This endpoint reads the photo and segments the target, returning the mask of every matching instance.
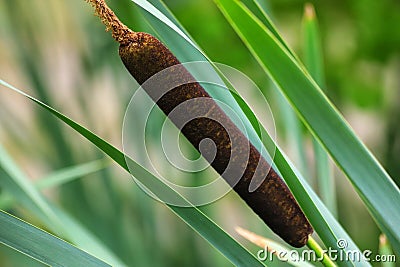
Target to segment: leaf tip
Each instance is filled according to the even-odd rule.
[[[381,246],[386,246],[387,244],[387,238],[385,234],[381,234],[379,237],[379,242]]]
[[[240,227],[238,225],[236,228],[235,226],[235,231],[244,238],[251,242],[252,243],[262,248],[267,245],[268,241],[267,239],[256,234]]]
[[[315,9],[313,5],[314,4],[308,3],[306,3],[304,9],[304,15],[305,19],[310,20],[314,20],[316,18]]]

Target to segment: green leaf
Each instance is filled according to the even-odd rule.
[[[0,84],[28,98],[52,114],[75,130],[109,156],[124,169],[134,175],[137,180],[148,189],[157,196],[157,192],[162,192],[164,196],[167,194],[172,198],[176,198],[180,201],[186,201],[188,207],[167,206],[191,227],[216,248],[234,264],[240,266],[266,266],[259,261],[246,249],[238,243],[228,234],[224,231],[202,212],[198,208],[191,206],[189,202],[167,185],[113,146],[85,128],[54,109],[31,96],[12,86],[0,79]]]
[[[321,43],[318,23],[313,5],[311,4],[306,4],[304,12],[302,27],[303,37],[304,61],[307,69],[317,83],[323,91],[326,88],[324,71],[323,65],[323,56]]]
[[[351,238],[336,220],[307,183],[306,181],[293,165],[288,158],[279,147],[277,147],[274,160],[279,169],[279,172],[284,178],[290,189],[295,196],[301,207],[315,230],[327,248],[329,248],[340,251],[344,250],[338,247],[338,240],[343,239],[347,241],[348,247],[343,251],[356,251],[361,252]],[[354,262],[350,261],[337,261],[339,266],[370,266],[370,264],[364,260]]]
[[[64,241],[46,232],[11,215],[1,211],[0,214],[0,242],[16,250],[29,256],[38,261],[51,266],[111,266],[104,262]]]
[[[33,187],[31,185],[30,180],[26,179],[22,171],[17,167],[1,145],[0,146],[0,170],[2,169],[8,174],[9,174],[12,180],[24,193],[41,212],[46,216],[48,220],[51,220],[52,224],[55,224],[55,227],[53,229],[61,230],[61,223],[41,194]],[[2,183],[6,182],[3,179]]]
[[[295,156],[294,161],[299,166],[299,170],[306,179],[308,183],[312,184],[313,180],[310,174],[307,158],[307,154],[305,148],[305,140],[304,135],[302,129],[302,123],[298,118],[295,112],[287,100],[280,91],[275,89],[274,93],[279,107],[279,114],[281,114],[281,119],[285,129],[286,140],[289,147],[293,147],[295,151],[294,156]],[[277,86],[273,84],[272,86]]]
[[[305,141],[302,132],[302,125],[293,109],[283,95],[279,90],[275,90],[276,101],[278,102],[279,114],[282,114],[282,119],[285,129],[287,142],[289,146],[294,148],[296,158],[295,162],[299,164],[301,172],[310,184],[312,182],[310,176],[306,153],[304,146]],[[291,55],[295,57],[295,55],[284,41],[273,22],[267,14],[266,10],[258,0],[246,0],[242,1],[251,12],[267,27]],[[272,86],[277,86],[273,84]]]
[[[101,241],[67,214],[48,202],[36,188],[28,177],[21,171],[17,165],[4,149],[0,145],[0,185],[18,202],[28,210],[34,214],[50,229],[64,238],[69,240],[78,246],[112,264],[112,265],[125,266]]]
[[[268,29],[238,1],[226,0],[216,0],[218,5],[237,32],[264,69],[273,79],[296,110],[305,124],[313,134],[323,145],[337,164],[344,172],[357,191],[381,229],[388,237],[396,251],[400,251],[400,231],[396,230],[400,221],[400,210],[397,205],[400,201],[400,191],[389,176],[371,153],[354,133],[342,116],[323,93],[316,83],[304,69],[286,50]]]
[[[304,14],[302,27],[304,56],[305,65],[312,76],[317,83],[322,89],[326,88],[324,74],[322,50],[318,24],[314,8],[311,4],[306,4]],[[317,180],[320,192],[320,195],[324,203],[335,216],[337,215],[336,200],[336,195],[333,173],[333,171],[329,164],[329,159],[327,154],[318,142],[313,137],[314,156],[315,154]]]
[[[105,168],[109,165],[107,160],[100,159],[102,160],[97,160],[90,162],[66,168],[59,170],[49,175],[38,180],[35,184],[38,189],[46,189],[50,187],[56,187],[72,181],[76,179],[80,178],[84,176],[101,170]]]
[[[266,11],[261,5],[258,0],[244,0],[243,3],[262,23],[266,26],[277,39],[293,57],[295,55],[284,41],[273,22],[268,15]]]
[[[394,255],[391,247],[387,240],[386,236],[383,234],[381,234],[379,238],[379,253],[382,257],[383,254],[386,258],[391,257],[392,257],[392,260],[384,261],[382,263],[382,267],[395,267],[395,255]]]

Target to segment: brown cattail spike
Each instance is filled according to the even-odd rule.
[[[235,191],[272,230],[288,243],[295,247],[301,247],[305,245],[313,230],[288,187],[254,146],[249,141],[199,83],[193,82],[194,79],[167,47],[162,44],[159,40],[147,33],[133,32],[120,22],[113,12],[106,5],[103,0],[87,0],[96,8],[96,12],[108,29],[112,30],[113,37],[120,43],[119,54],[125,66],[131,74],[163,111],[167,116],[177,107],[187,102],[199,100],[192,105],[185,105],[179,114],[169,117],[198,151],[200,141],[208,138],[212,140],[217,148],[215,158],[211,159],[206,152],[202,155],[210,162],[212,166],[229,184],[233,185]],[[164,70],[168,72],[165,78],[178,81],[182,84],[160,96],[165,81],[160,81],[159,86],[148,87],[145,83],[150,77]],[[262,182],[255,191],[249,193],[249,184],[254,179]],[[236,168],[240,168],[240,180],[234,185],[230,174],[235,173]],[[196,114],[197,116],[182,126],[180,122],[188,114]],[[230,173],[229,166],[233,166]]]

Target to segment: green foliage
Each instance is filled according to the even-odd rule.
[[[397,230],[397,223],[400,219],[400,210],[395,208],[400,201],[400,190],[365,146],[356,136],[341,115],[326,97],[315,82],[298,62],[286,50],[269,30],[265,27],[237,1],[218,0],[221,8],[236,30],[253,54],[279,87],[296,110],[313,135],[320,141],[338,165],[346,174],[356,189],[381,228],[385,232],[395,248],[400,251],[400,234]]]
[[[53,266],[111,266],[73,246],[68,243],[57,238],[27,223],[4,212],[0,212],[0,242],[13,248],[20,252],[25,254],[43,263]]]
[[[5,147],[0,154],[0,208],[72,243],[75,247],[2,212],[1,242],[11,246],[49,264],[56,259],[74,264],[80,257],[101,266],[100,260],[118,266],[206,266],[257,265],[255,248],[238,242],[231,228],[241,225],[274,238],[264,225],[241,201],[230,194],[216,203],[200,208],[179,208],[171,206],[173,213],[143,193],[132,181],[130,176],[121,172],[115,164],[127,169],[124,156],[119,150],[121,121],[134,84],[119,60],[117,46],[84,1],[14,1],[0,1],[0,39],[0,68],[3,79],[22,88],[30,88],[29,93],[50,106],[38,102],[47,112],[4,90],[0,90],[0,141]],[[248,74],[261,88],[274,109],[278,124],[278,145],[274,162],[299,202],[325,246],[335,247],[337,240],[344,237],[349,243],[348,249],[370,249],[378,254],[378,231],[363,206],[367,206],[377,224],[387,235],[395,251],[399,251],[399,237],[395,227],[400,221],[397,207],[399,191],[361,141],[365,141],[393,177],[397,177],[399,157],[398,149],[399,123],[398,95],[389,88],[400,88],[397,81],[399,44],[399,5],[394,1],[355,0],[348,3],[333,1],[316,2],[320,21],[321,51],[309,38],[305,45],[300,45],[300,24],[303,1],[272,0],[265,11],[265,1],[242,0],[255,17],[237,1],[220,0],[231,20],[227,22],[212,1],[143,1],[135,1],[142,9],[129,0],[109,1],[111,6],[125,23],[134,29],[154,33],[184,62],[209,58],[226,63]],[[348,176],[351,183],[344,181],[336,170],[335,177],[339,191],[338,222],[314,193],[311,176],[316,175],[308,157],[311,152],[309,131],[304,130],[286,100],[278,101],[264,69],[273,76],[310,131],[317,137]],[[343,111],[345,117],[360,119],[359,113],[366,112],[373,124],[356,129],[361,138],[355,136],[337,110]],[[291,47],[317,56],[305,62],[310,73],[338,108],[333,107],[304,69]],[[3,248],[0,252],[0,266],[24,266],[28,260]],[[166,187],[142,166],[136,165],[136,177],[149,188]],[[249,118],[254,126],[257,121],[246,103],[240,102],[235,108]],[[113,158],[114,165],[90,144],[75,134],[77,130]],[[342,266],[369,266],[364,262],[337,262]],[[317,164],[326,162],[326,151],[318,150]],[[319,191],[323,200],[334,197],[334,191]],[[231,26],[246,34],[243,44]],[[17,231],[24,231],[33,243],[25,242]],[[52,113],[74,128],[70,129],[53,117]],[[348,188],[353,185],[365,205]],[[377,129],[372,140],[364,132],[371,133],[371,128]],[[364,222],[362,234],[358,232],[360,219]],[[273,14],[277,28],[265,13]],[[262,67],[258,65],[251,53],[257,54]],[[386,242],[380,251],[391,251]],[[317,59],[325,59],[325,71]],[[308,30],[311,35],[317,33],[312,25]],[[267,262],[268,266],[283,266],[275,262]],[[300,168],[299,174],[289,158],[295,158],[294,165]],[[225,101],[235,106],[234,97]],[[326,80],[317,77],[324,71]],[[288,139],[280,139],[286,131]],[[39,240],[44,240],[40,246],[34,244]],[[272,145],[274,140],[263,140]],[[204,242],[195,231],[209,242]],[[76,118],[77,124],[67,117]],[[63,112],[58,114],[52,106]],[[265,130],[256,128],[258,134]],[[71,252],[57,254],[67,249]]]

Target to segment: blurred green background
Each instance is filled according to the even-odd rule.
[[[88,4],[81,0],[0,0],[0,67],[1,79],[28,92],[78,121],[121,149],[121,131],[124,112],[131,95],[134,82],[118,58],[118,46],[104,29]],[[314,1],[320,26],[325,63],[327,94],[357,133],[399,185],[400,181],[400,25],[400,2],[396,0],[358,0],[338,1]],[[115,166],[111,165],[101,170],[71,182],[44,191],[45,196],[70,213],[97,236],[129,266],[230,266],[229,262],[166,208],[143,193],[128,175]],[[103,158],[100,152],[70,129],[20,96],[7,90],[0,90],[0,141],[21,168],[35,181],[63,168]],[[279,143],[298,166],[294,149],[287,137],[276,97],[270,89],[271,83],[212,1],[167,0],[167,5],[200,46],[212,60],[229,65],[247,74],[263,90],[274,111]],[[377,253],[379,230],[349,183],[340,171],[336,169],[334,173],[338,195],[338,219],[361,249],[369,249]],[[204,207],[215,221],[237,238],[234,227],[238,225],[267,236],[271,236],[259,220],[247,220],[252,212],[231,192],[218,202]],[[267,7],[283,37],[298,54],[302,56],[301,23],[305,1],[295,0],[260,1]],[[124,23],[137,31],[150,31],[149,27],[129,0],[108,0],[109,4]],[[4,201],[6,193],[2,190],[1,208],[39,226],[44,223],[15,199]],[[34,266],[40,264],[4,246],[0,246],[0,266]],[[312,142],[304,127],[305,143],[311,175],[313,167]],[[238,237],[252,252],[259,249]]]

